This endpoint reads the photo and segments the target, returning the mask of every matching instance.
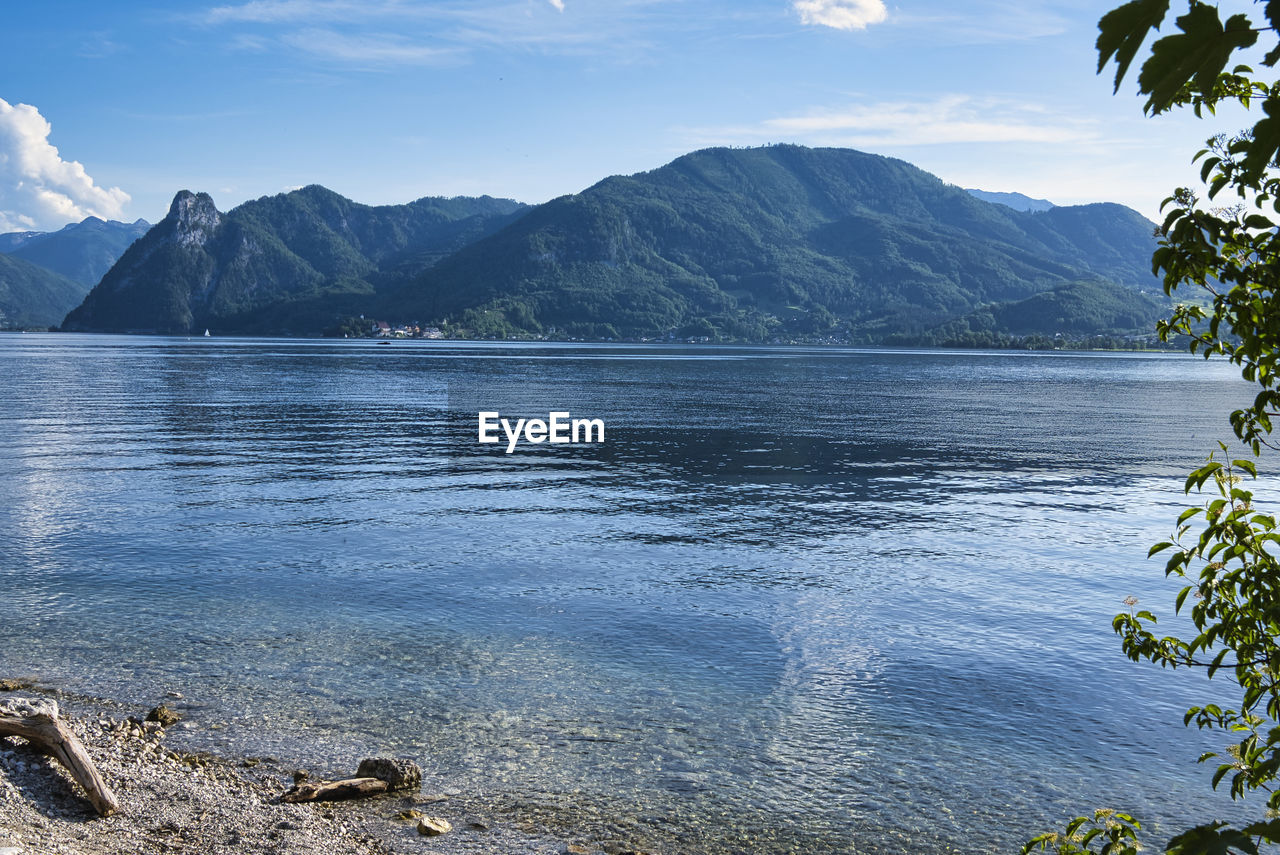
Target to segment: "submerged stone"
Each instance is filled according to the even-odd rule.
[[[418,833],[425,836],[437,836],[448,832],[452,830],[452,826],[450,822],[442,818],[434,817],[424,817],[418,821],[417,829]]]
[[[167,727],[178,722],[182,718],[179,714],[165,705],[160,705],[147,712],[146,721],[159,723],[163,727]]]
[[[372,777],[386,782],[390,790],[414,790],[420,787],[422,776],[420,767],[414,761],[392,758],[365,758],[359,765],[356,777]]]

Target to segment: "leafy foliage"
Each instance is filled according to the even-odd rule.
[[[1057,855],[1083,855],[1094,852],[1091,846],[1097,842],[1099,855],[1136,855],[1140,850],[1137,834],[1141,826],[1139,822],[1131,816],[1100,808],[1092,817],[1077,817],[1070,822],[1062,833],[1052,832],[1039,835],[1027,843],[1020,852],[1025,855],[1037,850],[1053,852]]]
[[[1217,761],[1211,786],[1225,785],[1235,800],[1265,793],[1262,819],[1238,829],[1220,820],[1198,824],[1174,836],[1164,848],[1169,854],[1257,853],[1280,839],[1280,714],[1280,562],[1274,553],[1280,538],[1275,516],[1258,511],[1242,479],[1257,477],[1255,458],[1268,446],[1280,396],[1275,384],[1280,354],[1280,173],[1276,159],[1280,146],[1280,83],[1256,80],[1249,65],[1228,66],[1238,52],[1254,47],[1264,35],[1272,42],[1262,64],[1271,67],[1280,57],[1276,27],[1280,2],[1266,2],[1262,21],[1240,12],[1223,21],[1217,7],[1191,0],[1188,12],[1176,19],[1177,30],[1156,40],[1137,77],[1150,114],[1190,107],[1198,116],[1231,102],[1248,107],[1260,99],[1262,118],[1235,137],[1215,137],[1199,154],[1205,197],[1181,187],[1163,204],[1166,214],[1153,264],[1169,295],[1186,286],[1206,294],[1208,305],[1182,304],[1158,327],[1161,337],[1186,336],[1192,352],[1225,355],[1258,390],[1253,403],[1231,414],[1232,429],[1254,456],[1231,459],[1225,444],[1186,480],[1186,490],[1209,488],[1209,500],[1180,514],[1173,537],[1152,547],[1151,554],[1170,552],[1165,575],[1187,581],[1175,599],[1175,612],[1187,612],[1197,634],[1190,641],[1156,632],[1157,617],[1148,611],[1120,613],[1113,622],[1127,656],[1172,668],[1193,668],[1230,678],[1239,700],[1226,708],[1213,702],[1188,709],[1183,723],[1223,734],[1228,740],[1224,754],[1206,753],[1201,762]],[[1118,88],[1149,31],[1162,25],[1169,3],[1135,0],[1106,15],[1100,22],[1100,69],[1115,60]],[[1226,192],[1232,206],[1215,208],[1209,203]]]

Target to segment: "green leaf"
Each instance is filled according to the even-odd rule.
[[[1180,612],[1187,597],[1192,590],[1192,586],[1186,586],[1180,590],[1175,600],[1175,612]]]
[[[1251,855],[1257,855],[1258,851],[1256,846],[1247,834],[1240,830],[1229,828],[1225,822],[1217,821],[1212,823],[1195,827],[1172,838],[1167,845],[1165,851],[1166,855],[1231,855],[1232,851]]]
[[[1249,835],[1259,837],[1268,842],[1280,842],[1280,819],[1272,819],[1267,821],[1254,823],[1243,828],[1242,832]]]
[[[1149,558],[1162,551],[1173,546],[1173,543],[1169,542],[1162,542],[1156,544],[1150,548],[1147,557]]]
[[[1153,44],[1151,55],[1142,66],[1138,79],[1140,91],[1149,96],[1145,109],[1152,114],[1162,113],[1171,107],[1188,84],[1193,84],[1198,93],[1211,93],[1234,51],[1252,46],[1257,40],[1257,34],[1247,16],[1240,14],[1234,15],[1223,24],[1216,8],[1194,0],[1189,11],[1175,20],[1181,32],[1161,38]]]
[[[1029,855],[1038,845],[1042,849],[1046,848],[1049,843],[1058,836],[1052,832],[1048,832],[1036,836],[1032,838],[1024,845],[1020,851],[1020,855]]]
[[[1158,28],[1169,10],[1169,0],[1132,0],[1106,14],[1098,23],[1099,35],[1096,42],[1096,47],[1099,53],[1098,74],[1102,70],[1114,56],[1117,66],[1114,89],[1117,92],[1128,69],[1150,30]]]
[[[1275,159],[1280,147],[1280,98],[1270,94],[1262,103],[1262,108],[1266,116],[1255,124],[1252,131],[1252,140],[1247,153],[1242,162],[1243,170],[1242,180],[1256,183]]]
[[[1232,462],[1233,466],[1246,471],[1256,478],[1257,474],[1256,466],[1253,461],[1245,459],[1237,459]]]
[[[1265,7],[1265,14],[1271,27],[1275,30],[1280,31],[1280,0],[1268,0]],[[1268,66],[1274,65],[1275,59],[1272,57],[1280,51],[1280,45],[1278,47],[1269,52],[1264,60],[1264,64]]]

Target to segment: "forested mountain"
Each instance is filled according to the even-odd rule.
[[[436,325],[450,335],[488,337],[654,338],[703,336],[722,339],[833,338],[860,343],[927,335],[944,324],[1077,282],[1106,281],[1124,293],[1159,292],[1149,264],[1155,243],[1152,224],[1126,207],[1104,204],[1023,211],[981,200],[903,161],[847,150],[782,145],[751,149],[710,149],[693,153],[651,172],[609,178],[584,191],[531,208],[496,199],[423,199],[405,206],[367,207],[316,186],[247,203],[223,215],[206,194],[179,193],[168,216],[126,253],[64,325],[66,329],[314,334],[351,316]]]
[[[488,198],[427,198],[405,205],[374,207],[358,204],[322,187],[316,186],[249,202],[223,215],[208,195],[180,191],[165,218],[129,249],[62,326],[69,330],[184,332],[212,327],[222,332],[265,333],[316,332],[340,313],[356,311],[372,303],[376,286],[389,275],[403,279],[506,223],[525,206],[511,201]]]
[[[1057,335],[1073,342],[1095,336],[1118,336],[1137,330],[1153,331],[1157,320],[1169,314],[1170,307],[1167,301],[1154,294],[1144,294],[1108,282],[1095,280],[1069,283],[1021,300],[992,304],[915,336],[904,336],[892,343],[956,346],[998,346],[1006,343],[1010,337],[1051,339]]]
[[[1026,212],[983,201],[903,161],[848,150],[776,146],[752,149],[712,149],[693,153],[649,173],[607,179],[579,194],[550,201],[491,236],[463,249],[380,301],[381,312],[437,321],[446,317],[485,336],[557,330],[574,336],[601,337],[705,334],[750,339],[838,332],[851,341],[877,342],[889,335],[919,333],[990,303],[1019,300],[1077,279],[1102,278],[1136,290],[1159,288],[1150,271],[1153,225],[1126,207],[1104,204]]]
[[[89,289],[51,271],[18,258],[0,253],[0,329],[31,329],[57,326],[68,311],[80,303]]]

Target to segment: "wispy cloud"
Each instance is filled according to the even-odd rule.
[[[1067,119],[1015,102],[960,95],[950,95],[919,103],[890,102],[854,104],[835,109],[816,109],[803,114],[768,118],[752,126],[688,129],[692,142],[703,145],[749,143],[767,141],[792,141],[818,144],[878,148],[966,143],[1081,143],[1097,139],[1097,128],[1089,121]]]
[[[131,197],[118,187],[106,188],[98,186],[79,161],[65,161],[49,140],[51,125],[34,106],[23,104],[12,105],[0,98],[0,232],[35,229],[52,229],[92,216],[108,219],[120,217]]]
[[[402,0],[366,0],[360,3],[349,0],[254,0],[246,3],[217,6],[195,15],[190,19],[209,25],[228,25],[235,24],[320,26],[340,23],[358,27],[368,24],[383,26],[389,21],[421,26],[459,26],[503,28],[528,28],[538,20],[541,3],[530,0],[450,0],[427,3]],[[547,0],[552,8],[564,12],[564,0]],[[637,4],[636,0],[621,3],[621,8]]]
[[[107,33],[95,33],[85,39],[78,51],[79,56],[89,59],[98,59],[109,58],[127,50],[126,46],[115,40]]]
[[[297,50],[330,60],[357,65],[380,66],[434,65],[451,60],[459,54],[458,49],[429,46],[396,34],[374,33],[351,36],[330,29],[310,28],[297,32],[287,33],[281,37],[282,43]]]
[[[218,122],[255,115],[258,111],[247,109],[181,112],[144,112],[115,108],[111,108],[111,112],[131,121],[142,121],[164,123],[178,122],[189,123],[199,123]]]
[[[884,21],[889,15],[883,0],[793,0],[793,7],[799,14],[802,22],[809,25],[825,26],[841,30],[862,30],[870,25]]]
[[[229,48],[262,52],[286,48],[371,69],[430,64],[477,49],[522,49],[548,52],[605,54],[624,61],[648,45],[646,33],[675,21],[686,27],[698,26],[702,20],[688,15],[653,16],[659,6],[682,6],[685,0],[612,0],[608,4],[580,7],[563,0],[443,0],[431,3],[403,0],[252,0],[214,6],[183,17],[190,24],[227,30]]]
[[[1031,40],[1060,35],[1070,29],[1072,23],[1055,6],[1034,0],[974,0],[963,5],[947,4],[930,8],[926,5],[904,10],[896,10],[890,22],[897,29],[938,43],[969,45]]]
[[[398,9],[403,11],[401,3],[374,2],[362,3],[349,0],[253,0],[246,3],[216,6],[206,11],[201,17],[207,22],[213,24],[236,23],[278,23],[350,20],[361,17],[376,16]]]

